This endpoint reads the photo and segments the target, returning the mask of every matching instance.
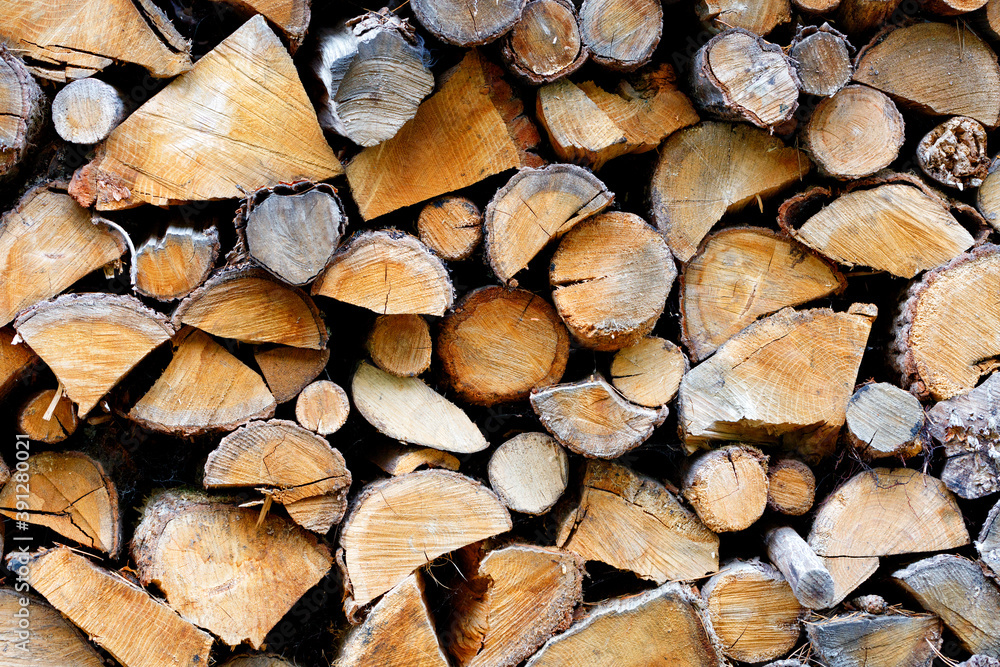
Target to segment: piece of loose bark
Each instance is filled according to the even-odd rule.
[[[434,199],[423,207],[416,222],[420,240],[445,260],[456,261],[468,259],[479,244],[483,236],[482,214],[476,204],[467,198],[454,195],[447,195]]]
[[[952,549],[969,543],[969,536],[955,498],[938,479],[911,469],[874,468],[856,475],[830,495],[817,511],[808,540],[811,547],[821,556],[871,557]]]
[[[516,75],[532,84],[550,83],[575,71],[585,62],[590,50],[583,44],[576,9],[570,0],[529,0],[522,10],[520,18],[502,42],[502,56],[509,69]]]
[[[9,667],[104,667],[104,661],[83,635],[66,618],[50,605],[32,594],[12,588],[0,588],[0,653]],[[18,613],[30,623],[30,631],[20,627]]]
[[[317,117],[321,127],[327,130],[336,131],[335,108],[335,96],[341,82],[357,53],[358,40],[352,27],[347,25],[348,19],[342,19],[331,25],[316,25],[310,33],[310,51],[307,63],[316,84],[317,98],[316,109]]]
[[[972,653],[981,653],[993,656],[1000,655],[1000,590],[994,581],[986,577],[979,564],[957,555],[943,554],[919,561],[902,570],[896,571],[892,576],[930,612],[939,616],[944,623],[957,637],[964,648]]]
[[[696,595],[687,588],[676,583],[666,583],[658,588],[636,595],[610,599],[593,606],[583,618],[575,622],[567,631],[552,638],[526,663],[526,667],[557,667],[565,665],[588,665],[592,667],[645,667],[659,662],[677,667],[721,667],[726,664],[717,638]]]
[[[523,113],[523,105],[503,78],[500,68],[487,61],[477,50],[470,50],[458,66],[438,78],[438,90],[421,105],[415,117],[392,138],[376,147],[366,148],[346,166],[351,192],[365,220],[474,184],[487,177],[511,169],[542,164],[540,158],[529,152],[541,141],[532,122]],[[455,159],[441,159],[442,151],[452,151]]]
[[[143,584],[155,582],[172,608],[201,627],[208,629],[231,647],[246,642],[259,649],[268,632],[309,588],[315,585],[329,570],[333,560],[328,547],[317,542],[316,537],[276,514],[268,514],[261,523],[256,509],[238,507],[200,493],[172,490],[154,495],[143,509],[143,519],[136,528],[131,547],[138,575]],[[265,590],[268,604],[247,604]]]
[[[526,290],[509,290],[497,285],[477,289],[467,294],[441,322],[437,338],[436,351],[446,378],[451,387],[462,400],[479,405],[490,405],[527,398],[532,390],[547,387],[560,381],[565,370],[569,351],[569,335],[555,309],[545,300]]]
[[[764,540],[769,560],[774,564],[786,579],[796,599],[805,607],[811,609],[825,609],[833,606],[836,593],[836,584],[825,563],[794,529],[785,526],[770,529],[765,533]]]
[[[330,261],[340,242],[348,223],[346,214],[334,188],[328,185],[302,181],[289,185],[282,184],[260,189],[251,195],[237,213],[236,224],[241,231],[249,257],[280,279],[292,285],[303,285],[314,280]]]
[[[4,50],[0,55],[0,107],[0,145],[4,146],[0,152],[0,181],[9,180],[18,174],[28,147],[37,141],[47,119],[48,104],[47,98],[20,58],[10,51]],[[4,30],[0,26],[0,34]]]
[[[350,410],[350,404],[346,392],[338,385],[328,380],[320,380],[312,383],[304,388],[297,397],[295,408],[296,420],[304,427],[320,435],[329,435],[336,432],[346,423]]]
[[[177,305],[171,319],[177,328],[189,325],[218,336],[254,343],[276,343],[319,350],[326,347],[329,337],[326,325],[311,298],[302,291],[289,286],[262,270],[246,267],[233,267],[219,271]]]
[[[991,297],[1000,287],[1000,246],[985,244],[959,256],[948,264],[925,274],[922,279],[911,284],[894,323],[893,333],[895,338],[890,348],[890,360],[901,375],[902,386],[921,398],[930,397],[941,401],[969,391],[976,387],[980,379],[997,368],[1000,345],[996,335],[1000,322],[1000,307]],[[959,313],[975,313],[975,317],[962,317]]]
[[[780,513],[795,516],[803,515],[811,509],[814,503],[816,482],[814,474],[810,468],[804,462],[791,458],[783,458],[770,462],[768,469],[768,504],[769,508]]]
[[[69,294],[36,305],[20,314],[14,324],[18,333],[52,370],[70,398],[77,404],[79,418],[84,418],[108,391],[153,349],[170,339],[174,331],[164,316],[146,307],[134,297],[100,293],[96,294]]]
[[[688,452],[718,440],[780,444],[787,449],[798,451],[806,460],[817,460],[832,452],[839,431],[844,422],[847,403],[852,393],[871,327],[876,315],[874,306],[854,303],[845,314],[826,309],[797,311],[787,308],[752,324],[725,343],[710,357],[685,375],[679,391],[678,408],[679,427]],[[802,395],[810,395],[811,401],[800,401]]]
[[[996,575],[1000,575],[1000,501],[988,513],[975,544],[976,549],[980,556],[981,561]]]
[[[171,301],[185,297],[207,280],[219,256],[220,246],[218,230],[214,225],[196,227],[188,225],[170,224],[162,232],[151,235],[136,248],[130,276],[133,287],[138,294],[164,301]]]
[[[91,560],[67,547],[59,547],[26,554],[12,553],[7,556],[8,565],[27,569],[25,580],[51,604],[125,667],[203,667],[208,664],[213,638],[172,609],[118,573],[97,566]]]
[[[902,0],[841,0],[836,15],[837,22],[850,34],[860,34],[869,33],[888,20],[900,4]]]
[[[661,483],[614,462],[590,460],[586,463],[579,501],[559,519],[556,545],[579,554],[587,560],[597,560],[660,584],[669,580],[689,580],[699,578],[718,569],[719,537],[711,531]]]
[[[648,63],[661,38],[663,27],[663,12],[661,4],[653,0],[584,0],[579,13],[581,39],[588,48],[593,61],[608,68],[621,71],[630,71]]]
[[[552,437],[542,433],[522,433],[506,441],[495,450],[489,460],[488,471],[490,485],[508,508],[514,511],[535,515],[543,514],[549,511],[567,488],[569,475],[569,459],[564,449]]]
[[[687,357],[681,349],[669,341],[655,336],[647,336],[634,344],[618,350],[612,360],[610,371],[612,384],[627,399],[642,406],[655,408],[670,402],[676,395],[683,375],[690,367]]]
[[[293,399],[323,371],[329,361],[330,349],[314,350],[285,346],[276,346],[267,348],[258,347],[254,352],[254,358],[263,376],[269,390],[277,403],[284,403]]]
[[[216,2],[222,1],[249,15],[261,14],[271,23],[279,28],[289,41],[289,51],[294,54],[304,39],[309,26],[311,15],[311,0],[212,0]]]
[[[339,667],[362,667],[367,666],[402,667],[407,664],[417,664],[427,667],[448,667],[449,663],[435,630],[434,618],[426,594],[422,575],[417,570],[404,579],[387,593],[372,607],[364,621],[348,633],[340,647],[335,663]]]
[[[375,364],[383,370],[401,377],[410,377],[419,375],[430,367],[433,346],[428,323],[421,315],[380,315],[375,321],[365,341],[365,347]]]
[[[34,366],[39,357],[24,343],[12,344],[17,334],[12,326],[0,328],[0,399],[4,398],[28,373]]]
[[[114,87],[95,78],[87,78],[72,82],[60,90],[53,100],[52,107],[53,124],[60,137],[69,142],[79,144],[94,144],[104,140],[124,119],[127,111],[124,95]]]
[[[79,452],[40,452],[27,458],[28,485],[7,483],[0,492],[0,513],[8,517],[21,519],[21,513],[26,511],[28,523],[46,526],[66,538],[90,548],[116,556],[121,545],[121,531],[117,489],[100,463]],[[21,510],[22,503],[27,506]]]
[[[921,169],[927,176],[944,185],[956,188],[961,191],[967,187],[978,188],[987,176],[991,162],[986,151],[986,132],[982,125],[974,119],[966,117],[955,117],[947,120],[934,128],[923,137],[917,147],[916,154]]]
[[[892,100],[882,92],[869,87],[855,84],[847,86],[817,105],[802,133],[804,146],[822,174],[840,179],[854,179],[871,175],[886,167],[896,159],[904,141],[904,120]]]
[[[878,616],[864,613],[838,616],[804,623],[813,652],[830,667],[930,667],[940,649],[942,627],[940,619],[930,614],[882,615]]]
[[[850,399],[846,413],[846,435],[849,443],[863,456],[870,459],[889,457],[908,458],[922,452],[924,445],[923,431],[925,422],[924,411],[919,401],[911,394],[889,383],[868,383],[859,388]]]
[[[713,115],[724,120],[748,122],[765,129],[781,133],[794,127],[794,115],[798,107],[799,83],[795,67],[779,46],[765,41],[760,36],[741,28],[731,28],[710,39],[695,55],[692,67],[691,94],[698,106]]]
[[[722,230],[706,238],[698,252],[684,267],[681,276],[680,302],[682,339],[693,359],[699,362],[713,353],[719,346],[763,315],[767,315],[789,306],[796,306],[840,292],[846,287],[846,278],[828,262],[789,239],[770,230],[752,227],[736,227]]]
[[[69,192],[84,205],[96,204],[97,210],[115,210],[150,203],[161,206],[184,201],[237,198],[249,191],[281,181],[322,180],[344,173],[340,164],[327,143],[288,52],[260,14],[244,25],[200,59],[191,71],[174,80],[120,124],[100,147],[96,159],[75,172]],[[205,113],[193,114],[188,111],[196,106]]]
[[[612,203],[614,196],[590,171],[574,165],[556,164],[539,169],[528,168],[520,170],[498,191],[486,208],[484,220],[486,253],[491,267],[501,281],[509,283],[515,274],[526,267],[532,258],[553,239],[563,235],[579,222],[602,211]]]
[[[556,309],[576,341],[585,347],[598,350],[617,350],[635,343],[651,332],[661,314],[677,274],[672,255],[662,236],[639,216],[624,212],[611,212],[595,216],[577,225],[564,236],[551,261],[549,273]]]
[[[791,21],[791,4],[789,0],[763,0],[753,3],[746,3],[735,0],[700,0],[695,7],[699,20],[711,31],[718,32],[730,28],[741,28],[761,36],[768,34],[777,26]]]
[[[627,401],[598,373],[586,379],[533,391],[530,396],[531,403],[543,426],[562,444],[575,453],[591,458],[614,459],[642,444],[652,435],[654,429],[664,422],[669,412],[665,405],[655,409],[638,406]]]
[[[391,229],[363,232],[357,235],[338,253],[312,286],[312,294],[325,296],[368,309],[380,314],[415,314],[442,315],[453,305],[454,291],[448,272],[442,261],[414,236]]]
[[[807,609],[799,604],[788,583],[780,573],[769,565],[754,560],[748,562],[736,561],[730,562],[708,580],[702,588],[701,593],[711,625],[727,657],[744,662],[759,663],[786,655],[797,644],[800,633],[799,623],[807,613]]]
[[[5,275],[4,288],[0,293],[0,325],[7,325],[25,308],[58,294],[89,273],[119,260],[129,247],[129,241],[120,227],[98,217],[78,205],[65,191],[66,183],[53,182],[34,187],[22,197],[15,208],[5,213],[0,221],[0,274]]]
[[[330,446],[326,440],[285,419],[250,423],[223,437],[217,448],[210,453],[205,464],[203,484],[206,489],[254,487],[268,498],[284,506],[292,520],[309,530],[323,534],[342,519],[347,505],[346,496],[352,480],[341,453]]]
[[[857,56],[854,80],[885,92],[902,105],[931,116],[956,115],[971,117],[989,128],[996,127],[1000,118],[1000,70],[996,55],[989,45],[967,28],[940,23],[917,23],[897,28],[879,36]],[[898,0],[888,3],[883,0],[878,4],[897,4]],[[873,0],[854,0],[868,3]],[[845,23],[849,31],[854,29]]]
[[[967,392],[938,403],[927,411],[928,430],[931,437],[944,447],[945,461],[940,477],[948,488],[962,498],[971,499],[987,496],[1000,490],[1000,467],[993,453],[1000,447],[1000,434],[997,430],[997,424],[1000,419],[1000,374],[994,373],[981,384]]]
[[[200,330],[186,327],[174,339],[172,361],[150,389],[129,411],[129,418],[148,428],[158,431],[186,436],[221,430],[231,430],[254,419],[267,419],[274,415],[276,403],[261,377]]]
[[[461,453],[481,451],[489,446],[488,441],[463,410],[436,392],[416,377],[402,378],[385,372],[362,360],[352,378],[351,392],[355,407],[368,422],[385,435],[403,442],[432,447],[440,450]]]
[[[472,543],[510,530],[512,523],[507,510],[494,494],[476,481],[457,473],[441,470],[428,470],[415,472],[371,483],[355,498],[341,529],[337,559],[344,576],[346,590],[345,609],[349,619],[353,619],[359,609],[400,582],[414,570],[439,556]]]
[[[832,28],[827,22],[820,26],[799,26],[789,50],[789,56],[795,66],[802,92],[813,95],[827,97],[835,94],[849,82],[854,72],[851,57],[854,49],[844,34]]]
[[[665,237],[674,255],[683,262],[688,262],[697,251],[702,239],[725,213],[735,211],[790,186],[808,173],[811,167],[808,157],[797,149],[788,148],[779,138],[769,135],[767,131],[741,123],[703,122],[693,127],[680,130],[668,137],[659,150],[660,155],[650,188],[650,202],[653,220]]]
[[[768,481],[767,470],[767,457],[758,449],[745,445],[729,445],[700,455],[690,462],[683,478],[682,493],[706,526],[716,533],[744,530],[754,523],[762,516],[767,504]]]
[[[525,4],[525,0],[499,0],[482,6],[474,0],[414,0],[413,5],[414,14],[423,26],[433,35],[444,42],[458,46],[475,46],[494,41],[510,30],[520,16]]]
[[[422,467],[433,468],[440,468],[455,471],[459,470],[460,464],[458,458],[451,454],[431,447],[419,447],[390,442],[375,443],[368,451],[367,456],[373,463],[390,475],[397,476],[412,472]]]
[[[19,433],[27,435],[31,440],[35,440],[48,444],[54,444],[64,441],[76,431],[79,422],[73,402],[59,388],[44,390],[33,394],[18,408],[17,419]]]

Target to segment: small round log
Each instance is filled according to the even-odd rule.
[[[346,421],[350,411],[350,405],[346,392],[338,385],[329,381],[322,380],[314,382],[303,389],[296,401],[295,412],[297,421],[305,428],[321,435],[329,435],[340,429]]]
[[[549,511],[566,489],[568,482],[568,455],[556,440],[544,433],[523,433],[503,443],[491,456],[488,466],[490,485],[507,507],[514,511],[535,515],[543,514]]]
[[[64,441],[74,433],[79,425],[74,403],[60,390],[49,389],[36,393],[27,399],[18,411],[17,420],[19,433],[26,435],[33,441],[54,444]],[[57,390],[59,394],[58,400],[56,396]]]
[[[417,223],[419,239],[445,260],[455,261],[468,259],[483,238],[483,219],[481,211],[473,202],[466,198],[452,195],[445,195],[429,202],[421,211]]]
[[[683,375],[689,368],[688,358],[679,347],[669,341],[653,336],[649,336],[628,347],[619,350],[612,359],[611,368],[611,380],[616,389],[632,402],[648,407],[656,407],[666,404],[676,396]]]
[[[847,403],[846,432],[848,440],[859,453],[870,459],[888,457],[911,457],[923,451],[925,415],[919,400],[908,392],[888,383],[869,383],[859,388]]]
[[[79,144],[95,144],[102,141],[125,119],[127,109],[123,94],[112,86],[94,78],[87,78],[71,82],[55,96],[52,106],[52,117],[55,128],[60,137],[69,142]]]
[[[421,374],[429,368],[431,362],[432,344],[429,327],[425,319],[419,315],[382,315],[377,318],[364,344],[374,363],[383,370],[401,377],[411,377]]]
[[[683,495],[689,501],[704,524],[714,532],[728,532],[746,529],[761,517],[766,506],[768,493],[767,458],[759,449],[746,445],[731,445],[704,453],[692,461],[684,477],[682,488]]]
[[[773,510],[787,515],[798,516],[804,514],[810,510],[814,504],[816,480],[813,472],[805,463],[796,459],[783,458],[770,464],[768,470],[768,506]]]
[[[569,0],[531,0],[525,7],[520,19],[503,41],[502,55],[510,70],[516,75],[533,84],[549,83],[568,75],[580,68],[587,58],[590,50],[582,43],[579,24],[575,7]]]
[[[991,162],[986,151],[987,138],[985,128],[976,120],[966,117],[956,117],[947,120],[934,128],[923,137],[917,147],[916,154],[921,170],[929,177],[941,184],[961,190],[980,187],[988,174]]]

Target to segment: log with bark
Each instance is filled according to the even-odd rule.
[[[993,454],[998,444],[997,422],[1000,411],[1000,375],[994,373],[976,388],[938,403],[926,412],[929,435],[944,448],[945,460],[939,477],[951,491],[963,498],[980,498],[1000,491],[1000,468]]]
[[[924,440],[925,414],[920,402],[911,394],[893,385],[886,383],[868,383],[859,388],[850,399],[846,413],[846,435],[849,442],[862,456],[869,458],[899,457],[905,458],[919,454],[925,446]]]
[[[347,421],[350,410],[349,400],[346,393],[342,387],[328,380],[319,380],[308,385],[300,392],[296,400],[295,413],[297,422],[307,429],[323,436],[332,434],[339,430]]]
[[[795,66],[799,79],[802,92],[813,95],[828,97],[834,95],[849,82],[853,74],[852,56],[854,49],[848,40],[846,35],[832,28],[827,22],[820,26],[800,26],[796,31],[796,35],[789,49],[789,56]]]
[[[579,17],[582,42],[588,47],[592,61],[611,69],[627,71],[635,69],[649,62],[661,38],[663,29],[663,12],[661,4],[652,0],[584,0],[580,8]]]
[[[543,433],[522,433],[501,444],[491,455],[488,466],[488,474],[491,487],[509,509],[522,513],[538,515],[549,511],[567,488],[569,472],[569,460],[565,451],[556,440]]]
[[[806,623],[806,630],[815,653],[831,667],[929,667],[937,654],[942,642],[942,622],[932,614],[874,615],[863,613],[832,617]]]
[[[60,388],[48,389],[33,394],[18,408],[17,421],[19,432],[34,440],[49,444],[57,444],[67,439],[77,430],[79,423],[74,404]]]
[[[131,280],[133,287],[138,294],[164,301],[170,301],[180,299],[188,295],[207,280],[218,258],[221,248],[218,230],[214,225],[200,226],[177,224],[168,224],[163,230],[152,234],[142,243],[137,245],[131,265]]]
[[[519,19],[504,38],[502,45],[502,55],[509,69],[518,76],[533,84],[550,83],[579,69],[588,58],[589,50],[583,42],[576,7],[568,0],[531,0],[524,5]]]
[[[48,108],[48,101],[40,86],[29,72],[21,58],[4,49],[0,56],[0,95],[2,115],[0,128],[0,182],[8,181],[17,175],[30,145],[37,141],[44,127]]]
[[[483,237],[482,214],[478,206],[468,198],[451,195],[445,195],[431,201],[422,209],[417,221],[418,234],[421,241],[445,260],[454,261],[469,259],[473,252],[477,248]]]
[[[767,458],[761,451],[753,447],[742,445],[731,445],[700,454],[692,459],[683,477],[682,493],[705,525],[716,533],[738,531],[748,528],[762,516],[767,503],[768,493]]]

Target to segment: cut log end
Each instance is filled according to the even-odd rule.
[[[989,172],[990,162],[986,149],[986,132],[982,125],[974,119],[966,117],[956,117],[948,120],[934,128],[923,137],[917,147],[916,151],[918,162],[923,172],[938,183],[961,190],[980,187]]]
[[[567,0],[531,0],[525,6],[520,18],[503,41],[502,52],[505,61],[512,72],[531,83],[536,84],[548,83],[572,73],[586,61],[589,50],[583,45],[576,10],[573,4]]]
[[[670,402],[676,395],[683,375],[690,368],[687,357],[680,348],[669,341],[653,336],[642,339],[633,345],[620,349],[613,357],[610,370],[612,383],[619,392],[632,402],[648,407],[657,407]]]
[[[924,411],[918,400],[910,393],[887,383],[873,383],[864,385],[855,392],[848,404],[846,414],[846,429],[848,440],[857,451],[868,458],[878,458],[894,456],[905,458],[916,455],[923,450]]]
[[[350,410],[350,404],[346,392],[338,385],[332,382],[324,380],[314,382],[305,387],[298,396],[295,407],[296,420],[305,428],[321,435],[328,435],[336,432],[346,423]]]
[[[52,117],[55,128],[60,137],[69,142],[79,144],[95,144],[105,139],[124,119],[127,111],[123,95],[116,88],[93,77],[71,82],[56,95],[52,105]]]
[[[787,458],[783,458],[771,463],[768,468],[768,506],[773,510],[787,515],[798,516],[805,514],[812,508],[815,497],[816,480],[811,468],[799,460]]]
[[[381,315],[376,320],[365,342],[365,346],[374,363],[380,368],[399,377],[410,377],[419,375],[430,367],[433,347],[428,323],[421,315]]]
[[[454,261],[469,259],[482,239],[482,215],[478,207],[470,200],[463,197],[448,195],[433,200],[422,209],[417,222],[419,239],[445,260]]]
[[[733,445],[702,454],[692,462],[684,477],[682,490],[685,497],[708,528],[718,533],[745,530],[762,516],[767,504],[768,492],[767,457],[758,449],[744,445]]]
[[[569,476],[569,459],[564,449],[550,436],[540,433],[523,433],[505,442],[491,456],[488,466],[490,485],[509,509],[527,514],[538,515],[548,512],[567,488]]]
[[[19,410],[17,420],[19,432],[28,436],[31,440],[35,440],[48,444],[60,443],[74,434],[79,423],[74,404],[60,389],[54,390],[50,389],[39,392],[28,398]]]

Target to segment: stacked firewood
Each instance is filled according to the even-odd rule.
[[[380,8],[302,0],[0,0],[0,70],[0,509],[5,570],[0,585],[0,665],[162,667],[547,666],[1000,667],[1000,351],[1000,176],[987,144],[1000,122],[1000,0],[494,0],[409,0]]]

